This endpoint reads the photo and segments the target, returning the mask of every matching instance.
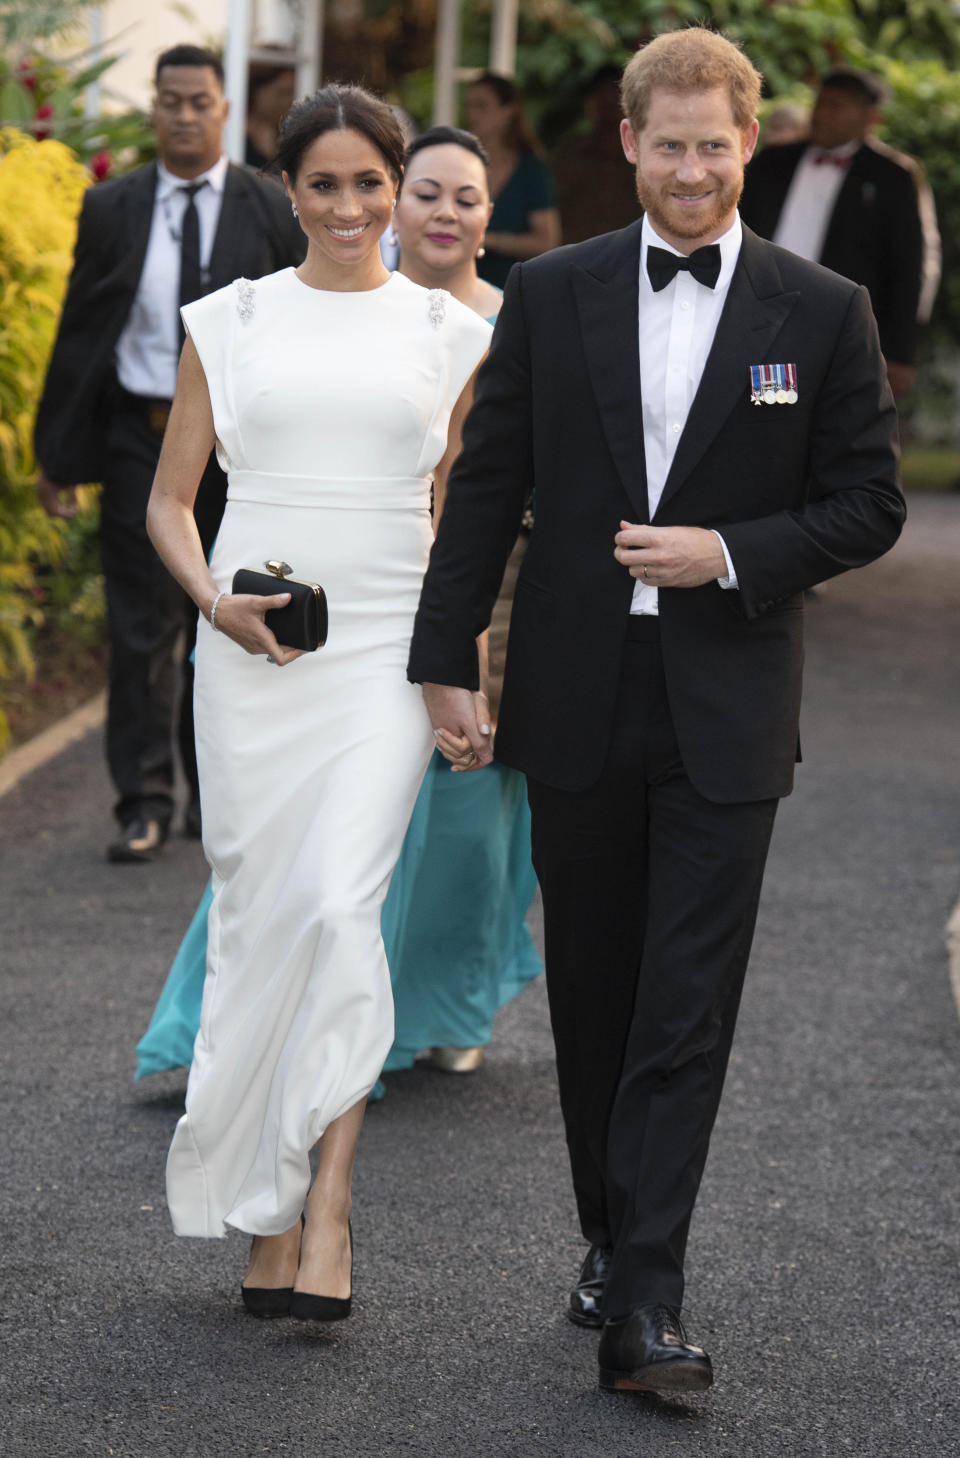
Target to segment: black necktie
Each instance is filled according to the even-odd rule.
[[[647,271],[653,290],[658,292],[667,286],[680,270],[688,270],[696,281],[711,289],[715,288],[721,269],[721,251],[718,243],[699,248],[687,257],[681,256],[660,248],[649,246],[647,252]]]
[[[199,219],[195,201],[196,194],[208,184],[202,182],[180,187],[179,191],[186,195],[187,201],[181,224],[181,251],[179,293],[179,306],[185,305],[201,297],[204,291],[200,254]],[[180,337],[181,345],[185,336],[181,320],[180,325]]]

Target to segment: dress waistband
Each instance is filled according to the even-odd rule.
[[[344,479],[231,470],[228,474],[228,501],[341,510],[421,510],[430,506],[431,477],[413,478],[397,477]]]

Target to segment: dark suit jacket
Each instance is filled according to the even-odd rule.
[[[896,419],[866,291],[761,239],[745,228],[742,249],[706,367],[656,513],[655,524],[720,528],[738,573],[739,591],[717,585],[660,591],[661,640],[669,696],[686,771],[703,796],[721,802],[772,798],[790,792],[796,755],[801,683],[803,589],[884,553],[899,535],[905,507],[898,485]],[[597,781],[607,751],[634,580],[612,555],[619,522],[648,520],[637,337],[640,223],[515,267],[476,391],[421,597],[408,666],[412,681],[477,686],[476,636],[486,627],[530,487],[536,488],[536,522],[516,586],[496,747],[497,758],[551,785],[577,791]],[[751,404],[749,366],[761,363],[794,363],[798,370],[799,403],[758,407]]]
[[[102,479],[104,423],[115,379],[113,354],[134,302],[150,234],[156,186],[157,166],[152,162],[130,174],[87,190],[80,215],[73,268],[36,421],[35,444],[37,459],[52,480],[68,484]],[[212,291],[240,276],[255,278],[302,260],[307,246],[284,193],[275,183],[261,180],[247,168],[229,166],[210,263]]]
[[[923,270],[923,237],[916,186],[909,171],[865,144],[854,155],[837,197],[824,240],[821,264],[867,288],[877,321],[883,353],[890,361],[912,364],[915,351],[918,306]],[[773,238],[796,168],[806,149],[805,143],[765,148],[748,165],[741,207],[742,219],[762,237]]]

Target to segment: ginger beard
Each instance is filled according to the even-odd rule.
[[[675,195],[694,197],[704,194],[704,187],[688,192],[677,184],[654,182],[644,175],[638,162],[635,176],[637,196],[641,206],[658,232],[691,241],[718,233],[738,205],[745,180],[742,170],[737,181],[720,181],[711,178],[709,194],[700,207],[695,207],[675,201]]]

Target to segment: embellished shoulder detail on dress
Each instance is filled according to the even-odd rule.
[[[450,296],[448,292],[442,289],[433,289],[428,291],[427,299],[428,303],[428,316],[432,327],[437,330],[444,322],[446,318],[448,300]]]
[[[255,311],[255,290],[253,282],[248,279],[241,277],[236,280],[237,304],[237,311],[242,323],[248,323],[253,316]]]

